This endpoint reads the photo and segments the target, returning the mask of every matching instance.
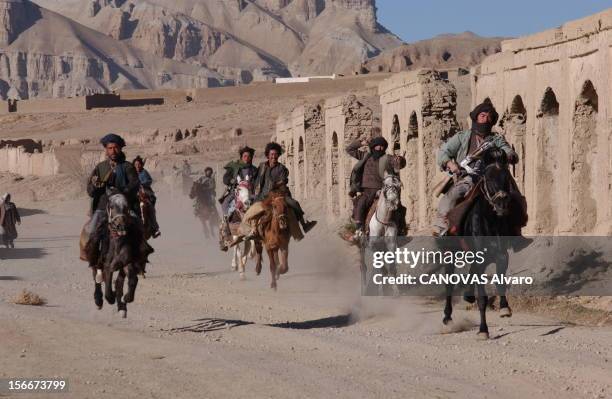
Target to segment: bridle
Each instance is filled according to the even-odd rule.
[[[503,199],[508,197],[508,192],[504,190],[498,190],[494,192],[490,189],[489,184],[489,179],[487,179],[486,174],[482,178],[483,183],[481,186],[481,191],[485,197],[487,201],[493,208],[496,213],[500,214],[505,209],[501,209],[497,204],[498,200]],[[489,166],[490,167],[496,167],[499,171],[503,169],[496,163]]]
[[[246,189],[250,196],[252,189],[252,183],[248,180],[241,180],[236,187],[234,196],[236,205],[236,209],[242,213],[246,212],[251,203],[245,204],[240,198],[240,189]],[[250,197],[249,200],[250,202]]]
[[[393,175],[389,175],[385,177],[383,185],[381,192],[384,198],[386,204],[389,204],[389,208],[393,211],[397,210],[400,200],[400,195],[401,189],[403,185],[397,176]],[[378,213],[379,209],[378,206],[376,212],[374,212],[374,216],[377,221],[378,222],[386,226],[392,225],[392,222],[386,222],[379,219]],[[395,193],[396,197],[394,200],[389,200],[388,197],[391,192]]]

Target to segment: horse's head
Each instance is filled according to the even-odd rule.
[[[127,235],[127,232],[129,220],[129,206],[125,196],[115,190],[107,190],[108,201],[107,208],[108,221],[110,232],[121,237]]]
[[[385,172],[385,176],[383,182],[382,194],[389,208],[393,210],[397,209],[399,205],[401,192],[402,184],[400,180],[396,175]]]
[[[511,199],[509,191],[510,191],[510,173],[507,166],[507,163],[495,162],[486,166],[483,181],[482,190],[485,198],[497,216],[502,217],[508,214]]]
[[[269,202],[272,212],[272,219],[276,221],[280,230],[286,230],[288,227],[288,212],[285,197],[282,193],[272,192],[270,195],[270,202]]]
[[[253,183],[251,181],[248,175],[243,179],[239,176],[237,176],[237,185],[235,190],[236,208],[243,212],[247,210],[251,206],[252,202]]]

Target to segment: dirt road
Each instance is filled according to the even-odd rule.
[[[474,325],[478,314],[460,309],[455,316],[460,332],[441,335],[442,306],[406,298],[359,298],[358,276],[350,254],[323,228],[291,249],[289,274],[280,279],[277,293],[269,289],[270,276],[266,268],[259,278],[249,268],[247,281],[242,282],[230,269],[229,255],[219,253],[214,243],[203,243],[198,223],[192,218],[190,205],[181,199],[160,198],[160,218],[164,236],[152,243],[157,248],[147,279],[140,281],[135,302],[128,306],[128,319],[121,319],[113,306],[107,304],[98,311],[93,302],[93,285],[89,271],[77,258],[77,237],[86,207],[84,199],[51,204],[40,210],[27,203],[17,250],[0,252],[0,378],[31,377],[60,377],[69,379],[69,398],[192,398],[196,397],[345,398],[377,397],[384,398],[612,398],[612,329],[566,326],[555,321],[518,313],[511,319],[501,319],[494,313],[490,315],[491,340],[478,342]],[[14,306],[11,299],[25,287],[48,299],[47,307]]]

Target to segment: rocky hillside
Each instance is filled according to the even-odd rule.
[[[385,51],[363,63],[355,65],[344,72],[357,72],[361,73],[378,72],[397,72],[425,67],[436,68],[447,68],[468,67],[477,65],[487,56],[501,51],[501,41],[505,39],[500,37],[487,38],[479,36],[471,32],[465,32],[461,34],[448,34],[440,35],[430,39],[402,45]]]
[[[84,26],[70,19],[28,1],[14,0],[0,0],[0,19],[3,23],[0,27],[0,98],[57,97],[83,95],[96,92],[104,92],[124,88],[185,87],[205,87],[211,82],[222,81],[222,75],[197,65],[185,63],[147,53],[99,32]]]
[[[40,5],[75,20],[84,25],[149,54],[189,64],[206,67],[217,72],[225,78],[243,83],[275,77],[336,73],[402,43],[399,39],[377,23],[375,0],[134,0],[34,0]]]

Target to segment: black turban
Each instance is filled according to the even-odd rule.
[[[111,133],[103,137],[100,141],[100,142],[105,148],[108,144],[112,143],[116,144],[121,148],[125,147],[126,144],[124,140],[121,136]]]
[[[387,141],[384,137],[380,136],[372,138],[369,143],[369,147],[373,150],[376,146],[383,146],[383,152],[387,150],[388,146],[388,142]]]
[[[477,118],[480,113],[485,112],[489,112],[491,119],[491,126],[493,126],[497,123],[499,116],[497,112],[490,99],[486,98],[482,103],[475,107],[473,111],[469,114],[473,122],[477,122]]]
[[[267,144],[265,148],[265,154],[266,158],[268,156],[270,151],[272,150],[276,150],[280,157],[281,154],[282,156],[283,151],[281,146],[277,143],[275,142],[271,142]]]
[[[251,156],[254,156],[255,151],[256,150],[248,146],[245,146],[239,149],[239,155],[241,156],[246,152],[250,153]]]

